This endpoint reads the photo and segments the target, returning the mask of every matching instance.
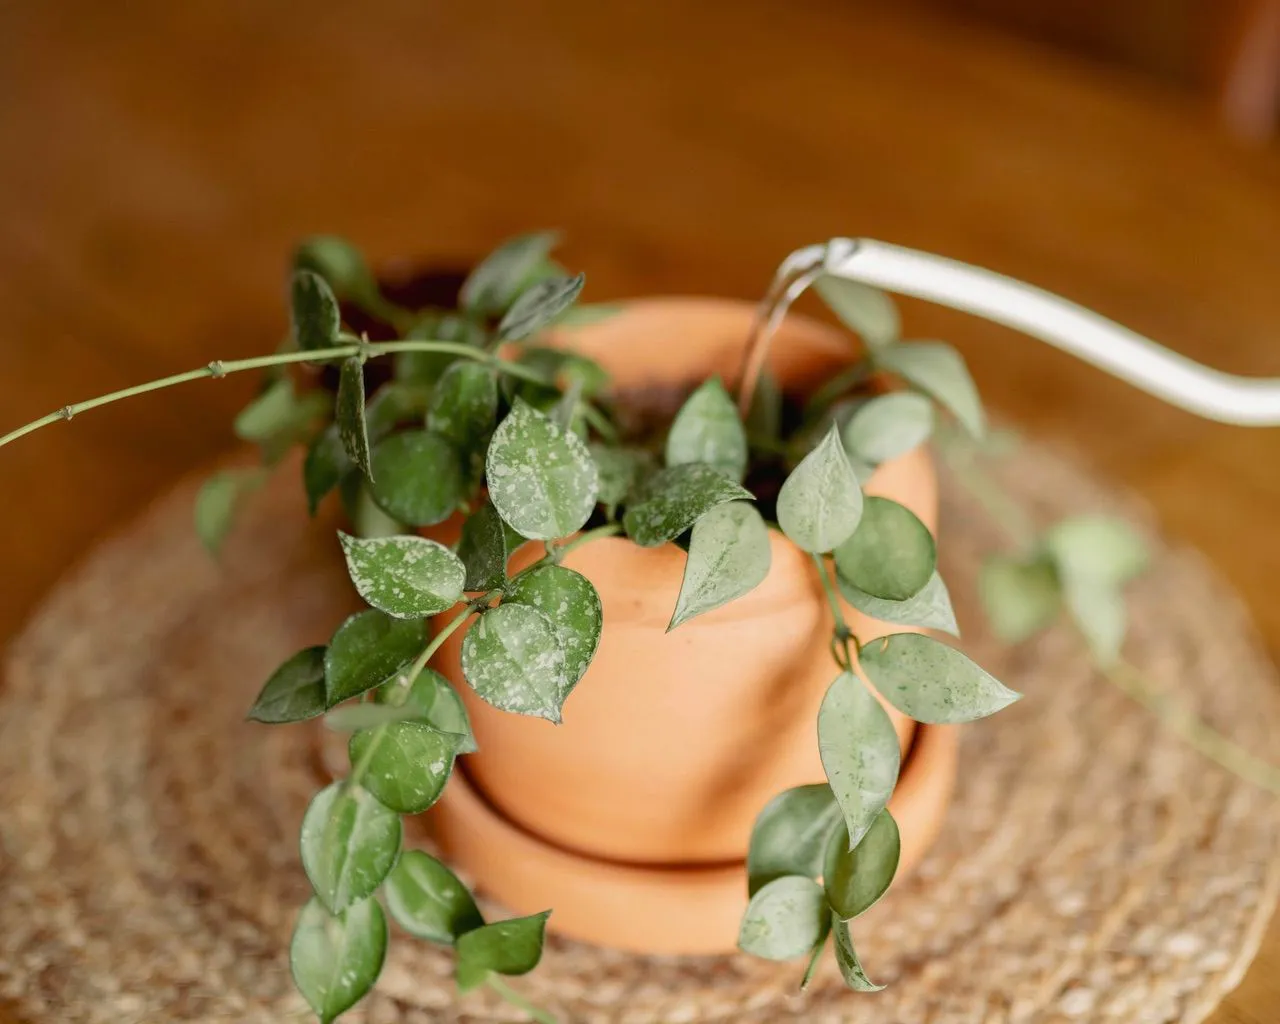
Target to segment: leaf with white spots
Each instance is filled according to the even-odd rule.
[[[884,986],[873,983],[867,976],[861,964],[853,945],[848,924],[837,917],[833,921],[832,929],[835,937],[836,959],[843,979],[849,988],[856,991],[871,993],[882,990]]]
[[[627,508],[623,520],[626,533],[641,547],[654,547],[672,540],[692,527],[699,519],[713,508],[731,501],[754,499],[752,493],[709,465],[697,463],[689,463],[664,469],[650,476],[637,491]]]
[[[491,502],[487,501],[464,521],[458,546],[458,555],[465,567],[464,589],[468,591],[486,591],[501,587],[505,580],[508,551],[507,529]]]
[[[798,876],[785,876],[771,881],[752,896],[740,926],[738,945],[744,952],[766,959],[779,961],[794,959],[809,953],[821,938],[828,925],[828,908],[822,887],[809,878]]]
[[[563,689],[559,697],[562,705],[588,668],[598,646],[603,624],[600,598],[594,587],[582,574],[563,566],[548,565],[517,576],[509,587],[504,602],[529,606],[543,613],[552,623],[564,653],[565,663]]]
[[[368,476],[370,472],[370,442],[366,421],[364,373],[363,365],[358,357],[352,356],[342,362],[336,402],[335,420],[344,450],[349,459]]]
[[[838,578],[839,589],[846,600],[861,613],[878,621],[896,625],[938,630],[959,637],[959,630],[948,589],[936,569],[927,584],[912,597],[901,601],[887,600],[864,593],[842,578]]]
[[[424,668],[412,684],[402,706],[403,710],[413,710],[415,718],[428,723],[440,731],[453,734],[458,738],[457,754],[473,753],[478,749],[470,724],[466,708],[456,690],[441,674],[430,668]],[[374,699],[381,703],[391,700],[400,686],[397,681],[379,688]]]
[[[332,707],[383,683],[415,660],[425,645],[423,621],[398,619],[376,610],[369,610],[352,615],[336,631],[325,654],[326,695],[328,706]]]
[[[462,598],[465,573],[463,562],[451,550],[436,542],[413,534],[370,539],[361,539],[339,532],[350,577],[360,595],[372,606],[394,617],[408,619],[421,618],[440,613]]]
[[[568,690],[565,653],[554,625],[548,617],[536,608],[516,603],[504,603],[482,614],[467,631],[462,644],[461,663],[464,676],[481,699],[500,709],[560,722],[563,696]]]
[[[483,918],[470,891],[446,865],[420,850],[409,850],[404,852],[385,882],[384,891],[392,918],[412,936],[451,946],[459,936],[484,925]]]
[[[357,1003],[373,988],[384,963],[388,939],[386,920],[380,905],[373,899],[362,900],[336,915],[329,913],[318,899],[313,898],[303,908],[296,923],[290,947],[290,967],[295,984],[319,1019],[320,1024],[329,1024]]]
[[[568,536],[584,526],[597,501],[598,481],[596,466],[584,442],[576,434],[566,431],[519,398],[512,409],[494,433],[487,455],[486,474],[491,500],[501,517],[522,536],[533,539],[546,540]]]
[[[397,721],[357,732],[349,740],[349,756],[352,764],[366,764],[361,784],[385,806],[401,814],[416,814],[429,808],[441,795],[451,773],[460,738],[454,734],[443,732],[424,722],[414,721]]]
[[[746,433],[734,403],[718,378],[710,378],[693,392],[676,415],[667,438],[665,453],[667,466],[706,462],[733,480],[741,482],[746,470],[748,455]]]
[[[314,646],[300,651],[278,667],[264,686],[248,715],[248,719],[269,724],[280,724],[306,720],[322,714],[326,708],[324,664],[326,650],[325,646]]]
[[[562,276],[550,277],[534,284],[522,292],[503,317],[498,327],[497,337],[503,341],[515,341],[524,339],[552,323],[574,303],[585,284],[585,274],[580,273],[574,277]]]
[[[767,526],[755,506],[745,502],[731,502],[713,508],[698,519],[693,528],[680,592],[672,618],[667,628],[668,632],[698,615],[715,609],[748,593],[767,578],[771,562],[771,545]]]
[[[541,267],[546,263],[548,255],[558,240],[558,232],[545,231],[514,237],[504,242],[476,266],[463,284],[459,294],[459,303],[462,308],[479,315],[494,316],[503,313],[530,283]]]
[[[303,269],[295,271],[291,283],[291,321],[293,336],[300,350],[313,351],[332,347],[337,343],[341,324],[341,318],[338,303],[328,283],[318,274],[310,270]]]
[[[929,395],[954,414],[963,427],[974,437],[981,437],[985,431],[985,416],[978,392],[962,356],[951,346],[942,342],[915,341],[890,345],[876,350],[874,358],[878,368],[897,374],[915,387]]]
[[[973,721],[997,712],[1020,698],[1020,694],[1006,687],[956,649],[931,637],[912,633],[900,633],[872,641],[859,651],[859,662],[866,675],[890,704],[917,721],[929,724],[953,724]]]
[[[333,783],[314,797],[303,818],[300,843],[303,866],[317,896],[331,913],[337,913],[372,894],[390,871],[399,853],[401,841],[401,818],[360,786],[350,786],[341,781]]]
[[[862,516],[854,533],[834,550],[834,560],[839,576],[864,593],[890,601],[904,601],[916,595],[928,584],[936,569],[936,547],[932,535],[924,524],[910,509],[889,499],[872,496],[864,500]]]
[[[398,520],[412,526],[434,525],[447,519],[466,497],[468,487],[462,454],[447,438],[427,430],[410,430],[394,434],[380,442],[373,451],[371,493],[378,506]]]
[[[498,404],[497,376],[494,368],[471,360],[459,359],[446,369],[432,391],[427,417],[428,429],[452,442],[457,450],[476,454],[480,461],[496,423]]]
[[[777,500],[778,523],[785,534],[803,550],[814,553],[824,553],[833,550],[854,534],[862,515],[863,503],[862,491],[844,449],[837,426],[833,424],[821,442],[801,461],[784,482]]]
[[[886,805],[897,783],[901,754],[898,736],[889,715],[858,678],[845,671],[835,679],[827,691],[819,711],[817,726],[820,755],[830,786],[843,815],[850,843],[857,845]]]

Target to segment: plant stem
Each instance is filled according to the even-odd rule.
[[[320,350],[279,352],[269,355],[237,360],[215,360],[203,367],[130,387],[66,406],[0,437],[0,448],[38,429],[105,405],[183,383],[208,378],[219,379],[230,374],[295,363],[331,361],[355,355],[380,356],[401,352],[439,352],[483,362],[508,375],[544,385],[548,383],[545,377],[530,368],[458,342],[423,340],[407,340],[384,342],[354,341]]]
[[[586,531],[557,549],[557,554],[560,558],[579,547],[594,540],[619,534],[621,530],[621,525],[615,522],[602,525]]]
[[[849,646],[851,638],[857,645],[857,640],[848,626],[839,603],[835,583],[832,577],[829,565],[821,555],[815,553],[811,555],[818,570],[819,576],[833,616],[835,627],[833,633],[833,656],[839,665],[841,660],[836,656],[834,645],[838,644],[844,652],[844,661],[841,667],[848,671],[852,671],[853,661]]]
[[[558,1024],[556,1017],[525,998],[494,974],[490,974],[486,982],[494,991],[510,1004],[523,1011],[532,1020],[542,1024]]]

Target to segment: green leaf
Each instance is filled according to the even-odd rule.
[[[296,924],[290,948],[291,972],[296,985],[322,1024],[329,1024],[363,998],[373,987],[382,969],[388,942],[388,929],[383,911],[376,900],[363,900],[332,916],[318,900],[313,898],[303,907]]]
[[[802,549],[814,553],[825,553],[839,546],[853,534],[862,516],[863,496],[856,477],[844,450],[837,427],[833,424],[823,439],[799,464],[784,482],[777,500],[777,518],[782,531]]]
[[[269,678],[248,714],[248,719],[269,724],[279,724],[306,720],[322,714],[326,708],[326,699],[324,666],[326,647],[314,646],[302,650],[283,663]]]
[[[872,641],[859,651],[859,662],[867,677],[892,705],[915,720],[928,724],[952,724],[972,721],[992,714],[1019,699],[1021,695],[1009,689],[953,647],[927,636],[911,633],[900,633]]]
[[[340,485],[344,508],[349,517],[354,535],[363,539],[376,539],[404,535],[411,529],[408,525],[389,515],[375,503],[366,478],[359,470],[353,470]]]
[[[1049,529],[1045,537],[1045,545],[1062,579],[1104,587],[1118,587],[1138,576],[1146,568],[1148,556],[1144,542],[1135,530],[1122,520],[1099,515],[1085,515],[1062,520]]]
[[[933,430],[934,414],[932,405],[924,396],[910,392],[895,392],[874,398],[859,407],[843,430],[843,442],[851,455],[873,465],[886,462],[914,449],[927,440]]]
[[[417,619],[437,614],[458,602],[462,598],[465,570],[462,561],[451,550],[436,542],[413,534],[369,539],[361,539],[339,532],[350,577],[359,595],[372,606],[396,618]]]
[[[336,403],[335,419],[343,449],[350,460],[366,474],[370,475],[370,443],[365,418],[364,370],[360,359],[352,355],[342,363]]]
[[[471,360],[459,359],[446,369],[433,390],[427,416],[428,428],[453,442],[459,449],[483,451],[496,423],[498,404],[497,376],[494,368]]]
[[[1117,587],[1089,581],[1069,581],[1064,586],[1063,595],[1068,614],[1081,633],[1098,663],[1105,667],[1113,665],[1119,658],[1127,626],[1127,615],[1123,596]]]
[[[573,277],[561,276],[549,278],[539,282],[526,289],[512,305],[503,317],[498,327],[497,337],[503,341],[516,341],[524,339],[551,324],[574,303],[585,283],[585,274],[581,273]]]
[[[606,446],[602,444],[591,444],[588,448],[597,468],[599,484],[598,501],[611,508],[615,508],[627,499],[638,480],[652,465],[652,457],[644,449]]]
[[[340,312],[337,300],[329,285],[320,275],[308,270],[299,270],[294,273],[291,284],[291,323],[293,336],[299,349],[306,351],[315,351],[332,347],[338,344],[341,322]]]
[[[410,687],[408,695],[404,699],[403,708],[414,710],[416,717],[442,731],[458,737],[457,754],[473,753],[478,749],[464,704],[454,688],[439,672],[425,667]],[[396,682],[382,686],[374,695],[378,702],[390,701],[399,688]]]
[[[560,722],[563,696],[568,690],[565,653],[553,623],[544,613],[526,605],[505,603],[484,613],[467,631],[462,644],[461,665],[466,680],[483,700],[500,709]]]
[[[1026,561],[1010,556],[994,555],[984,560],[979,579],[979,596],[988,620],[996,637],[1006,643],[1018,643],[1051,624],[1062,608],[1061,589],[1054,566],[1046,559],[1036,558]]]
[[[353,467],[344,447],[336,423],[330,425],[313,439],[308,449],[303,466],[304,488],[307,496],[309,513],[314,517],[322,499],[334,489]]]
[[[317,896],[329,911],[336,914],[371,895],[390,871],[400,851],[401,837],[401,818],[362,788],[339,781],[333,783],[315,796],[308,807],[302,823],[300,844],[303,866]]]
[[[467,973],[473,977],[493,972],[505,975],[521,975],[533,970],[541,959],[545,935],[545,926],[551,910],[536,914],[485,925],[462,933],[455,942],[459,974]]]
[[[410,430],[392,435],[378,444],[373,451],[371,493],[378,506],[398,520],[416,527],[434,525],[447,519],[466,497],[466,486],[461,455],[453,444],[439,434],[423,430]]]
[[[419,849],[404,852],[387,879],[384,889],[392,918],[408,933],[418,938],[449,945],[462,935],[484,925],[483,918],[469,889],[442,863]]]
[[[303,241],[294,252],[293,267],[300,271],[310,271],[321,276],[337,296],[363,302],[378,294],[376,280],[361,251],[344,239],[334,236],[314,236]]]
[[[469,591],[487,591],[501,587],[505,581],[508,556],[506,527],[491,502],[487,501],[464,521],[458,546],[458,555],[465,567],[464,590]]]
[[[749,410],[744,424],[749,437],[766,441],[776,441],[781,435],[783,397],[776,378],[765,369],[759,377]]]
[[[494,316],[503,313],[527,286],[532,275],[537,272],[558,240],[558,233],[549,231],[523,235],[507,240],[476,266],[461,287],[459,301],[462,308],[479,315]]]
[[[740,926],[738,945],[744,952],[770,960],[790,960],[811,952],[828,926],[828,911],[825,895],[821,887],[811,879],[799,876],[785,876],[771,881],[752,896]]]
[[[757,817],[752,830],[747,860],[749,894],[753,895],[766,884],[782,876],[797,875],[816,879],[822,873],[826,848],[831,835],[841,823],[841,810],[829,785],[823,783],[796,787],[780,793],[769,802]]]
[[[352,733],[360,730],[371,729],[389,723],[421,719],[421,711],[410,705],[398,706],[392,704],[363,701],[341,705],[325,714],[324,723],[325,727],[332,731],[342,733]]]
[[[328,412],[328,396],[322,391],[312,391],[298,397],[291,381],[286,377],[275,381],[237,415],[233,425],[238,438],[261,445],[268,462],[273,464],[293,444],[308,436],[313,425]]]
[[[842,825],[830,839],[826,851],[823,871],[825,891],[832,910],[840,919],[847,920],[857,917],[876,903],[888,889],[896,873],[901,854],[901,842],[897,824],[887,808],[882,810],[860,841],[851,850],[846,829]]]
[[[815,281],[814,288],[845,326],[860,335],[870,349],[880,349],[897,341],[900,335],[900,319],[895,305],[888,295],[870,286],[831,275],[823,275]]]
[[[548,565],[517,576],[509,587],[504,602],[528,606],[539,610],[551,621],[564,654],[564,683],[559,697],[561,705],[589,667],[598,645],[603,624],[600,598],[593,585],[577,571],[558,565]]]
[[[936,569],[926,585],[914,596],[902,601],[887,600],[864,593],[842,578],[837,580],[842,595],[859,612],[878,621],[897,625],[939,630],[960,637],[959,629],[947,588]]]
[[[949,345],[941,342],[905,342],[880,349],[874,354],[877,367],[897,374],[950,410],[973,437],[981,437],[985,430],[985,416],[977,390],[961,355]]]
[[[771,562],[771,547],[768,528],[754,505],[744,502],[729,502],[709,510],[694,524],[680,592],[673,615],[667,628],[668,632],[698,615],[715,609],[748,593],[767,578]]]
[[[690,463],[667,468],[650,476],[636,492],[625,513],[623,523],[627,534],[642,547],[654,547],[674,539],[694,525],[702,516],[717,506],[736,500],[754,500],[751,493],[707,464]]]
[[[864,593],[890,601],[904,601],[916,595],[928,584],[936,569],[936,545],[928,529],[907,507],[888,499],[872,496],[865,499],[861,520],[853,534],[834,550],[834,559],[839,575]]]
[[[592,325],[613,318],[625,310],[623,303],[592,303],[590,304],[576,304],[566,310],[555,319],[554,324],[557,328],[574,328]]]
[[[696,463],[709,464],[737,482],[743,480],[748,460],[746,432],[738,416],[736,406],[718,378],[710,378],[693,392],[676,415],[666,441],[665,458],[668,466]]]
[[[821,760],[835,798],[840,807],[851,844],[859,843],[887,803],[897,782],[901,756],[899,740],[892,721],[886,711],[855,675],[845,671],[835,679],[827,691],[819,711],[817,727]]]
[[[327,704],[331,707],[381,684],[414,661],[425,646],[423,621],[419,620],[401,620],[376,610],[367,610],[349,617],[334,634],[325,656],[325,671]]]
[[[416,814],[432,806],[442,793],[451,773],[460,737],[436,729],[427,723],[415,721],[396,721],[356,732],[349,741],[349,756],[352,764],[366,763],[366,769],[360,783],[383,805],[401,814]]]
[[[837,962],[846,985],[853,990],[863,992],[874,992],[883,990],[884,986],[873,983],[865,973],[853,945],[848,924],[836,918],[833,922],[833,929]]]
[[[245,497],[260,486],[265,477],[261,470],[248,470],[229,470],[218,472],[205,481],[196,497],[194,511],[195,531],[206,550],[216,556],[234,524],[235,518]]]
[[[486,468],[490,499],[503,519],[523,537],[545,540],[568,536],[584,526],[596,503],[598,484],[596,467],[585,444],[575,433],[567,432],[519,398],[512,409],[498,427],[489,446]]]

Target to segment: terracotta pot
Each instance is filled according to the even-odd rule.
[[[565,564],[585,574],[599,590],[604,610],[604,631],[595,661],[566,703],[562,726],[495,710],[476,697],[462,679],[459,664],[461,630],[442,649],[434,664],[457,685],[467,704],[480,750],[462,760],[479,797],[520,829],[561,849],[601,860],[647,865],[722,865],[743,861],[754,817],[771,797],[785,788],[824,779],[814,728],[820,701],[837,671],[829,651],[830,615],[811,559],[774,530],[771,535],[773,562],[767,579],[747,596],[665,634],[680,586],[686,555],[673,544],[645,550],[620,537],[595,541],[572,552]],[[658,299],[633,303],[620,315],[561,340],[604,364],[617,387],[694,386],[714,373],[733,379],[753,314],[749,303],[701,299]],[[815,322],[792,317],[774,339],[770,366],[786,392],[804,394],[848,364],[856,353],[848,336]],[[867,486],[868,492],[890,497],[910,507],[932,530],[936,523],[936,487],[930,459],[918,450],[880,468]],[[863,640],[891,631],[845,607],[852,626]],[[890,708],[905,751],[915,724]],[[485,865],[470,862],[473,844],[457,845],[465,866],[479,872]],[[520,553],[526,563],[539,555],[532,547]],[[495,853],[490,868],[511,859]]]

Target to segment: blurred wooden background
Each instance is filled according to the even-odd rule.
[[[757,297],[777,260],[794,247],[839,234],[875,236],[987,265],[1059,291],[1191,355],[1233,371],[1280,375],[1280,149],[1224,118],[1215,78],[1151,53],[1202,52],[1192,3],[1054,3],[1043,9],[1128,10],[1148,29],[1146,59],[1113,44],[1119,22],[1027,23],[1029,5],[959,0],[899,4],[830,0],[527,4],[512,0],[275,3],[255,0],[202,3],[6,0],[0,17],[0,432],[72,401],[209,361],[265,352],[282,336],[285,254],[300,235],[321,230],[348,234],[381,262],[398,255],[468,259],[515,230],[560,225],[567,233],[566,263],[589,271],[587,299],[681,291]],[[907,304],[910,332],[952,338],[966,352],[989,403],[1031,434],[1073,440],[1107,475],[1147,496],[1171,535],[1202,547],[1250,603],[1273,652],[1280,648],[1278,435],[1197,422],[1018,335],[936,308]],[[0,637],[10,636],[62,570],[164,485],[232,445],[228,421],[253,384],[234,378],[149,396],[50,429],[2,451]],[[1273,1024],[1280,1016],[1280,932],[1274,926],[1260,959],[1214,1024]]]

